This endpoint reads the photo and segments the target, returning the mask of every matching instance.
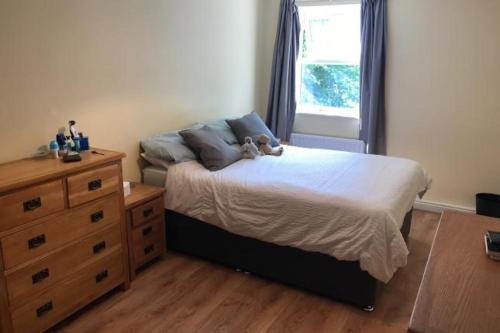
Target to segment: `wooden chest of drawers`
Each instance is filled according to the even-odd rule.
[[[81,162],[66,164],[59,160],[40,160],[26,159],[0,165],[0,322],[1,332],[42,332],[98,297],[118,286],[125,289],[129,286],[128,263],[128,250],[125,220],[121,165],[122,153],[100,150],[101,154],[83,153]]]
[[[164,202],[164,188],[150,186],[136,183],[131,186],[131,194],[125,198],[125,202],[129,251],[129,256],[130,278],[134,280],[137,269],[153,259],[159,257],[164,257],[166,250],[165,219]]]

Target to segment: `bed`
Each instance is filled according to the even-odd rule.
[[[242,160],[216,172],[210,172],[195,160],[171,166],[164,177],[166,186],[167,244],[172,249],[216,261],[243,270],[371,310],[375,304],[375,292],[378,281],[388,282],[399,268],[405,266],[408,250],[405,241],[410,231],[412,206],[417,195],[425,192],[431,182],[418,163],[405,159],[287,146],[282,157],[265,156],[252,160]]]

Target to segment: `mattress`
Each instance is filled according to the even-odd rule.
[[[389,157],[286,146],[283,156],[263,156],[253,160],[241,160],[217,172],[211,172],[195,161],[176,164],[169,168],[166,181],[167,188],[166,208],[219,227],[233,233],[277,244],[295,247],[303,250],[324,253],[340,260],[359,261],[360,267],[378,280],[388,282],[398,268],[406,265],[408,250],[400,231],[405,215],[412,207],[416,196],[425,192],[430,184],[430,179],[419,164],[411,160]]]
[[[163,168],[156,166],[149,166],[143,169],[143,183],[148,185],[160,187],[164,187],[166,182],[166,180],[167,170]]]

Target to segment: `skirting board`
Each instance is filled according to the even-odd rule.
[[[420,200],[417,199],[414,205],[414,208],[417,209],[425,211],[437,213],[441,213],[446,210],[451,211],[455,211],[469,213],[474,213],[476,212],[475,208],[468,207],[464,207],[455,205],[432,202]]]

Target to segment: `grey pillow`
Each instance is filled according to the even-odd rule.
[[[273,147],[279,146],[279,143],[260,117],[255,111],[243,117],[237,119],[225,120],[232,129],[238,140],[241,145],[245,143],[245,137],[250,136],[255,143],[257,143],[258,137],[262,134],[266,134],[270,138],[270,142]]]
[[[141,146],[147,155],[161,160],[174,162],[178,163],[192,160],[196,160],[196,157],[192,150],[188,147],[181,136],[176,131],[175,133],[169,132],[170,133],[159,134],[143,140],[141,142]]]
[[[238,144],[239,142],[230,126],[228,124],[225,120],[218,120],[216,121],[210,122],[205,124],[206,126],[211,128],[216,131],[219,136],[227,143],[231,145],[234,144]],[[192,127],[202,128],[203,124],[196,124]]]
[[[240,151],[226,142],[218,135],[217,131],[208,126],[204,126],[201,128],[194,128],[181,131],[179,133],[184,139],[187,144],[197,153],[202,163],[208,170],[215,171],[220,170],[242,158]]]

